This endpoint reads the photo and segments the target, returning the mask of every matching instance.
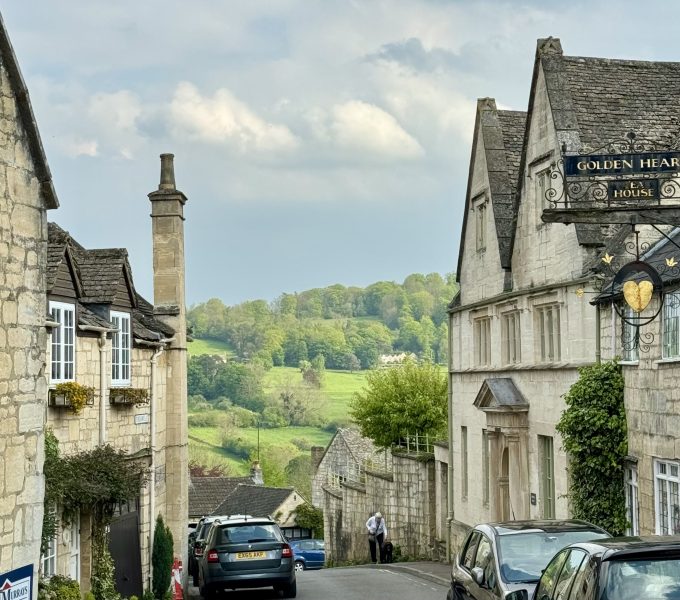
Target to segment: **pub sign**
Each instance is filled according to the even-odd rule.
[[[629,175],[637,175],[680,172],[680,152],[676,151],[666,152],[648,152],[633,154],[583,155],[568,155],[564,157],[565,173],[566,177],[581,176]]]

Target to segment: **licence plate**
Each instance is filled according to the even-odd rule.
[[[254,551],[252,552],[240,552],[236,553],[236,559],[239,560],[260,559],[266,557],[266,552],[262,551]]]

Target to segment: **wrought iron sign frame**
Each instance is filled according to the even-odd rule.
[[[630,224],[655,223],[663,222],[663,215],[670,213],[677,218],[680,213],[680,152],[677,148],[678,142],[667,145],[639,138],[631,131],[625,139],[614,141],[593,150],[583,147],[576,153],[563,153],[562,157],[552,163],[549,175],[550,187],[544,192],[548,207],[541,218],[546,222]],[[574,173],[573,166],[575,162],[583,165],[583,174]],[[613,198],[617,191],[625,197]],[[654,209],[653,216],[645,213]]]

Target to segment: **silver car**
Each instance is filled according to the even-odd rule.
[[[447,600],[526,600],[530,597],[545,568],[556,553],[569,544],[611,537],[605,530],[584,521],[574,520],[536,520],[481,524],[471,530],[453,564],[450,589]]]

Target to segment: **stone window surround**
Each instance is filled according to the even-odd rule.
[[[639,492],[638,481],[637,462],[626,461],[624,468],[625,499],[626,505],[626,512],[631,524],[626,530],[626,535],[633,536],[639,535]]]
[[[663,535],[662,531],[667,532],[664,534],[672,534],[673,530],[671,522],[672,516],[671,507],[677,507],[678,504],[671,505],[671,497],[676,495],[676,502],[678,497],[677,494],[671,494],[671,487],[675,486],[676,491],[680,490],[680,463],[670,460],[655,458],[653,460],[654,484],[654,503],[655,531],[657,535]],[[661,482],[665,482],[666,489],[664,493],[665,496],[663,504],[667,512],[666,517],[668,521],[664,530],[661,521],[661,515],[659,514]],[[680,521],[676,519],[676,533],[680,533]],[[675,475],[673,475],[673,469],[675,469]]]
[[[50,384],[65,382],[75,380],[77,355],[76,348],[77,329],[76,324],[76,304],[54,300],[49,300],[48,308],[51,315],[55,309],[61,311],[62,313],[67,312],[71,314],[71,335],[72,339],[70,344],[66,344],[66,326],[64,322],[53,317],[58,324],[51,329],[50,342],[50,375],[49,380]],[[54,335],[58,336],[59,355],[58,360],[55,356],[54,347]],[[72,360],[68,361],[65,360],[65,351],[70,345]],[[64,376],[68,364],[71,370],[70,376]],[[54,376],[55,370],[55,366],[58,366],[58,370],[61,376]]]
[[[531,299],[530,304],[533,315],[534,323],[534,350],[535,360],[537,364],[545,364],[560,363],[562,360],[562,337],[563,303],[558,300],[557,294],[544,296],[539,299]],[[557,320],[552,320],[553,326],[552,334],[554,353],[552,358],[545,355],[542,344],[543,339],[541,335],[541,329],[543,313],[549,309],[557,310]]]
[[[479,367],[490,366],[492,361],[492,355],[491,348],[492,344],[491,323],[491,316],[479,316],[473,319],[473,336],[474,362],[475,366]]]
[[[132,337],[131,322],[131,316],[129,312],[110,310],[110,319],[116,326],[117,324],[114,319],[120,322],[127,322],[127,332],[121,328],[112,334],[111,349],[111,387],[121,387],[130,386],[131,382]],[[119,346],[121,333],[128,338],[125,345],[121,342]],[[116,366],[120,375],[116,377]]]
[[[484,253],[487,245],[487,219],[489,202],[487,192],[482,192],[473,197],[470,203],[470,210],[474,213],[475,231],[475,248],[478,253]]]
[[[521,363],[522,359],[521,338],[522,340],[521,317],[521,311],[515,308],[501,313],[501,328],[502,364],[511,366]]]
[[[555,494],[554,437],[539,434],[537,438],[539,458],[540,494],[541,517],[545,519],[555,519],[555,507],[556,501]]]
[[[661,360],[680,360],[680,290],[676,289],[667,293],[666,296],[676,296],[672,304],[667,301],[664,304],[661,317],[661,332],[662,338],[661,342],[662,352],[662,356]],[[672,318],[673,326],[674,347],[672,350],[668,341],[670,327],[668,321]]]

